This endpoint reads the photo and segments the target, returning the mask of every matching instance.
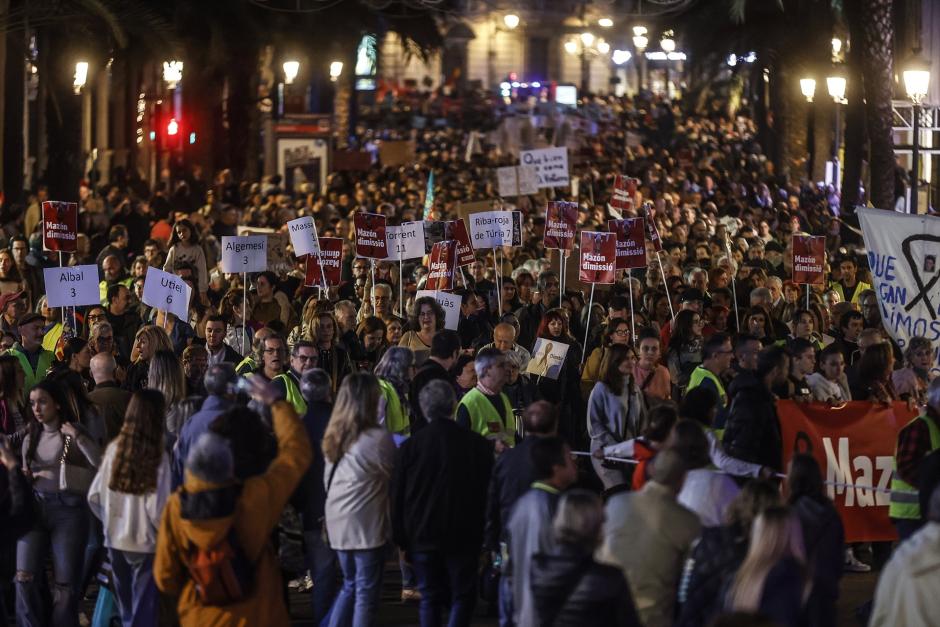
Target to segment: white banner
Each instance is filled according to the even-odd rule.
[[[471,243],[475,250],[513,245],[514,220],[512,211],[490,211],[471,214],[469,218]]]
[[[295,256],[300,257],[309,254],[315,254],[318,252],[316,240],[315,226],[313,218],[309,216],[304,216],[287,222],[288,229]]]
[[[537,186],[539,188],[565,187],[569,185],[568,153],[566,146],[522,151],[520,159],[522,166],[534,166]]]
[[[267,269],[267,235],[255,235],[238,237],[222,236],[221,268],[224,273],[248,273],[261,272]]]
[[[538,188],[535,168],[531,166],[522,165],[518,166],[510,166],[497,168],[497,173],[499,196],[504,197],[535,194]]]
[[[96,264],[69,267],[59,267],[47,268],[43,270],[48,307],[100,305],[101,296],[99,289],[99,271]]]
[[[445,319],[444,328],[457,331],[459,322],[460,308],[463,296],[447,292],[431,290],[418,290],[416,293],[416,299],[426,296],[434,298],[441,306],[445,313]]]
[[[912,337],[922,336],[933,342],[935,347],[940,339],[940,263],[940,218],[917,215],[901,214],[886,210],[859,208],[857,211],[863,231],[871,272],[884,326],[903,350]]]
[[[192,291],[189,285],[179,276],[165,272],[155,267],[150,267],[147,272],[144,286],[142,299],[144,303],[158,310],[171,312],[181,320],[188,322],[188,308]]]
[[[423,257],[425,253],[425,238],[423,221],[415,221],[396,226],[386,226],[386,235],[388,260],[397,261]]]

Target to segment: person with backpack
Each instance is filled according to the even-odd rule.
[[[278,400],[272,386],[258,377],[249,377],[250,395],[265,406],[270,406],[274,432],[277,439],[277,455],[264,472],[240,482],[236,481],[234,458],[229,444],[223,437],[211,432],[201,435],[187,454],[184,485],[170,496],[163,513],[157,538],[154,577],[157,586],[164,594],[178,598],[177,608],[182,626],[222,625],[289,625],[290,620],[283,596],[280,568],[269,540],[285,506],[311,462],[313,454],[304,426],[289,403]]]

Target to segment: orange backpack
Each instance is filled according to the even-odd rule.
[[[249,595],[254,583],[254,567],[239,545],[233,527],[218,544],[207,548],[191,547],[185,561],[190,576],[194,582],[199,600],[206,606],[224,606],[242,601]]]

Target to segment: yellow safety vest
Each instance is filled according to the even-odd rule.
[[[901,479],[897,472],[897,449],[894,460],[894,470],[891,482],[891,491],[889,505],[889,517],[895,519],[921,519],[921,514],[918,490],[911,485]],[[919,416],[907,424],[912,425],[916,420],[924,420],[928,426],[931,446],[931,452],[940,448],[940,430],[931,418],[924,416]]]
[[[402,435],[410,435],[410,421],[403,408],[400,397],[392,384],[384,379],[378,378],[381,393],[386,400],[385,413],[385,427],[390,433]]]
[[[25,353],[16,345],[8,350],[7,354],[14,356],[17,358],[24,373],[24,387],[22,391],[23,398],[23,402],[27,401],[30,390],[41,380],[42,380],[55,361],[55,357],[53,353],[46,350],[41,350],[35,371],[33,370]]]
[[[273,381],[282,380],[284,381],[286,392],[286,399],[294,408],[298,416],[302,417],[306,414],[307,408],[306,402],[302,395],[298,384],[295,380],[293,375],[289,373],[284,373],[274,377]]]
[[[713,373],[702,365],[699,365],[692,371],[686,392],[700,385],[706,379],[711,380],[716,387],[720,398],[721,407],[725,407],[727,400],[727,394],[719,378]]]
[[[515,444],[515,435],[517,430],[515,416],[510,402],[505,393],[500,393],[503,405],[502,417],[487,397],[478,388],[473,388],[463,396],[458,405],[466,407],[470,417],[472,430],[484,436],[498,436],[511,445]]]

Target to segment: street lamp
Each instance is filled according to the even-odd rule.
[[[638,88],[641,92],[643,88],[645,60],[644,52],[648,45],[647,28],[644,26],[633,26],[633,32],[634,34],[632,39],[635,49],[637,57],[637,65],[636,63]]]
[[[504,23],[508,29],[513,30],[519,25],[520,19],[518,15],[510,13],[505,15],[503,19]]]
[[[836,103],[844,103],[846,87],[846,77],[838,75],[827,76],[827,89],[830,96]]]
[[[603,39],[599,39],[597,42],[596,47],[597,50],[600,54],[605,55],[609,53],[610,49],[610,44]]]
[[[673,38],[673,30],[669,30],[664,32],[661,38],[660,45],[663,51],[667,53],[674,52],[676,46],[675,41]]]
[[[919,157],[919,141],[921,106],[928,92],[930,77],[930,64],[920,56],[920,50],[916,48],[905,64],[903,78],[906,92],[912,103],[913,130],[912,163],[910,213],[916,214],[918,209]]]
[[[834,172],[833,181],[837,189],[840,185],[840,160],[839,156],[841,147],[841,105],[845,103],[846,79],[837,65],[831,74],[826,78],[827,90],[829,95],[835,103],[835,130],[832,159],[834,167]]]
[[[299,61],[293,60],[283,62],[283,68],[285,79],[285,84],[289,85],[293,83],[299,73],[299,69],[300,65]]]
[[[603,17],[598,20],[598,25],[603,28],[611,28],[613,25],[613,20],[609,17]]]
[[[800,79],[800,87],[802,95],[805,97],[808,103],[812,103],[816,88],[816,79],[809,77],[811,78],[804,78]]]
[[[565,41],[564,46],[566,53],[573,55],[578,52],[578,42],[572,39],[568,39],[570,40]]]
[[[174,60],[163,62],[163,78],[169,89],[174,90],[182,79],[183,67],[184,65],[182,61]]]
[[[626,50],[614,49],[612,56],[612,60],[615,65],[622,65],[629,61],[632,56],[630,52]]]
[[[582,43],[585,48],[590,48],[593,44],[595,40],[595,36],[590,31],[585,31],[580,34],[580,39]]]
[[[336,82],[339,77],[341,76],[344,65],[342,61],[334,61],[330,63],[329,69],[330,79],[332,82]]]
[[[76,62],[73,83],[73,87],[75,95],[80,94],[87,81],[88,71],[89,66],[88,62],[82,61]]]

